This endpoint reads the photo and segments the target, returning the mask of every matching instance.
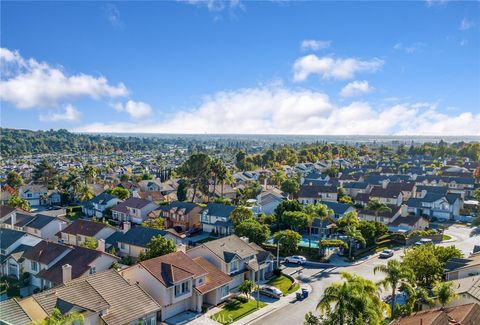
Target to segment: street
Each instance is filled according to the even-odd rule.
[[[376,282],[384,278],[381,273],[374,274],[373,270],[376,265],[385,264],[390,260],[388,259],[379,259],[377,254],[356,265],[344,266],[340,267],[322,268],[307,266],[296,266],[286,265],[284,272],[290,274],[298,280],[300,284],[307,284],[311,286],[312,290],[308,298],[303,301],[297,301],[293,302],[279,310],[266,315],[251,323],[256,325],[285,324],[302,324],[306,313],[310,311],[314,311],[326,287],[330,286],[332,283],[340,281],[342,272],[347,272],[355,274]],[[475,244],[480,244],[479,232],[472,232],[473,229],[465,226],[451,225],[444,233],[452,237],[451,242],[443,243],[438,245],[447,246],[454,245],[461,250],[464,256],[468,256],[472,251]],[[399,259],[403,254],[403,248],[395,251],[394,255],[391,259]],[[390,294],[386,292],[381,295],[383,296]]]

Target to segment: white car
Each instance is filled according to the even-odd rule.
[[[290,256],[285,258],[285,262],[288,263],[299,264],[299,265],[303,264],[307,261],[305,257],[304,256],[294,255],[295,256]]]

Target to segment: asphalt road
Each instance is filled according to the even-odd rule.
[[[322,268],[308,266],[304,267],[285,265],[284,273],[292,274],[301,284],[307,284],[311,286],[312,290],[308,298],[302,301],[293,302],[277,311],[269,314],[251,323],[257,325],[303,324],[304,316],[308,311],[314,311],[323,293],[324,289],[333,283],[340,281],[342,272],[348,272],[359,275],[376,282],[383,278],[382,274],[374,274],[373,270],[376,265],[386,264],[389,259],[380,259],[375,255],[360,264],[340,267]],[[471,253],[475,244],[480,244],[480,239],[479,232],[467,227],[453,225],[444,233],[450,235],[454,241],[440,244],[441,246],[455,245],[467,256]],[[403,250],[398,250],[391,259],[399,259],[403,254]],[[382,292],[383,297],[389,294]]]

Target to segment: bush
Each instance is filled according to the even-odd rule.
[[[282,273],[281,269],[277,268],[273,270],[273,274],[278,277],[278,276],[282,275]]]

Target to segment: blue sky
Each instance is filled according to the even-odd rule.
[[[480,3],[451,1],[383,2],[294,2],[190,1],[181,2],[1,2],[1,51],[2,75],[0,89],[2,127],[37,129],[64,128],[74,131],[109,132],[229,133],[336,134],[433,134],[480,135]]]

